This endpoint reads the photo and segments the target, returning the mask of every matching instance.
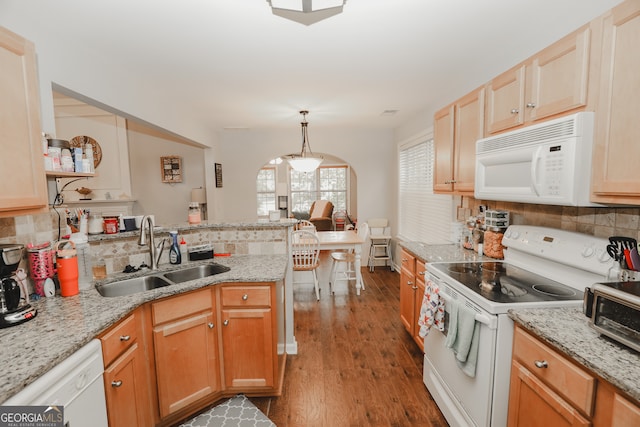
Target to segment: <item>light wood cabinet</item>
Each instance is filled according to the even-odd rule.
[[[273,284],[267,283],[237,283],[220,286],[221,315],[222,323],[221,329],[225,386],[229,389],[251,389],[274,388],[277,376],[277,327],[275,323],[276,317],[273,308],[275,304],[275,290]]]
[[[451,193],[469,195],[473,195],[475,178],[475,147],[476,141],[484,137],[484,107],[485,103],[484,94],[484,88],[480,88],[436,113],[434,117],[434,139],[436,156],[434,180],[434,191],[441,193]]]
[[[215,309],[214,293],[209,287],[201,290],[152,303],[153,338],[159,410],[162,419],[220,390],[220,381]]]
[[[587,104],[589,81],[589,64],[591,49],[591,29],[589,25],[585,25],[541,51],[525,62],[516,66],[493,79],[487,86],[486,128],[489,135],[564,113],[582,110]]]
[[[46,212],[48,208],[47,187],[44,169],[43,149],[41,139],[41,128],[35,47],[31,42],[0,26],[0,68],[2,72],[0,83],[0,149],[4,153],[12,153],[0,156],[0,180],[6,183],[0,192],[0,217]]]
[[[400,286],[400,317],[403,325],[421,349],[424,349],[424,341],[419,335],[419,329],[418,322],[425,285],[424,280],[425,270],[424,263],[417,259],[409,252],[402,250],[401,255]]]
[[[640,128],[637,122],[640,109],[640,78],[638,74],[640,67],[640,56],[638,52],[638,40],[640,40],[640,3],[636,1],[626,1],[604,15],[603,25],[602,53],[598,103],[596,111],[595,140],[592,179],[592,202],[616,203],[640,205],[640,182],[638,178],[637,163],[640,158]]]
[[[101,335],[103,356],[105,368],[104,379],[108,418],[110,427],[119,427],[144,426],[151,425],[153,417],[151,412],[150,387],[146,358],[142,311],[138,309]]]
[[[566,426],[623,427],[640,425],[640,407],[628,399],[607,382],[598,379],[595,375],[579,366],[572,360],[523,330],[521,326],[515,325],[509,400],[508,427],[524,427],[541,425]]]

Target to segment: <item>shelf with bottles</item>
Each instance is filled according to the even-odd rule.
[[[98,175],[95,173],[74,172],[52,171],[48,171],[50,170],[46,171],[46,175],[47,177],[56,178],[63,178],[84,177],[95,177]]]

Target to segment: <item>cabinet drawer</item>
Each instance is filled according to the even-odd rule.
[[[415,273],[415,257],[408,252],[404,250],[402,250],[401,255],[401,268],[406,270],[411,274],[409,275],[414,275]]]
[[[210,288],[197,291],[188,294],[184,294],[157,302],[152,304],[152,316],[154,325],[177,319],[196,313],[207,310],[211,310],[212,304],[212,292]]]
[[[137,329],[139,312],[134,312],[100,337],[102,344],[102,348],[104,363],[105,368],[133,344],[137,341],[138,337],[138,327]]]
[[[585,414],[591,416],[593,412],[596,382],[595,378],[566,359],[563,356],[519,328],[515,328],[513,357],[541,380],[574,406]]]
[[[221,305],[227,307],[231,306],[236,307],[269,307],[271,304],[271,290],[269,285],[254,285],[252,286],[223,286],[221,289]]]

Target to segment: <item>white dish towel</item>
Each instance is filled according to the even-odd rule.
[[[451,300],[448,304],[449,310],[449,318],[448,333],[445,345],[453,350],[458,365],[467,376],[475,377],[478,352],[480,324],[475,319],[475,311],[471,308],[467,307],[455,300]]]

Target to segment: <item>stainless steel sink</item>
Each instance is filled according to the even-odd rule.
[[[173,283],[160,276],[151,275],[149,276],[137,277],[109,283],[98,285],[96,287],[97,291],[104,297],[113,297],[129,295],[136,293],[170,285]]]
[[[214,263],[206,264],[181,270],[169,272],[164,274],[164,277],[171,281],[171,282],[178,283],[194,280],[210,276],[226,272],[230,270],[229,267]]]

